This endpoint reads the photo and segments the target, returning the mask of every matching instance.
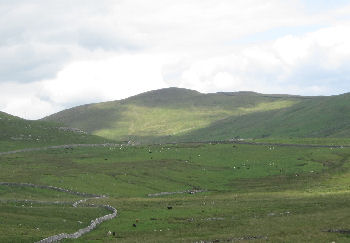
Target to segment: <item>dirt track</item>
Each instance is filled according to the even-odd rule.
[[[167,143],[170,144],[189,144],[193,143],[200,144],[240,144],[260,146],[270,146],[289,147],[293,147],[326,148],[350,148],[350,146],[348,145],[325,145],[303,144],[295,144],[273,143],[250,142],[242,141],[206,141],[204,142],[197,142],[175,143]],[[0,152],[0,156],[4,155],[27,152],[42,151],[52,149],[67,149],[81,147],[114,147],[119,146],[122,144],[117,144],[108,143],[104,144],[73,144],[63,145],[51,146],[36,148],[30,148],[10,151],[2,152]],[[131,146],[129,145],[123,144],[123,146]]]
[[[0,152],[0,156],[3,155],[13,154],[18,153],[28,152],[41,151],[52,149],[67,149],[81,147],[113,147],[120,146],[120,144],[112,144],[109,143],[105,144],[76,144],[60,145],[43,147],[35,148],[30,148],[17,150],[2,152]]]

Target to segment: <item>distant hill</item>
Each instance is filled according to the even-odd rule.
[[[80,128],[92,134],[115,140],[133,140],[141,142],[162,142],[220,140],[234,138],[293,138],[316,137],[350,137],[350,93],[336,96],[326,96],[308,97],[278,94],[269,95],[252,92],[226,92],[203,94],[192,90],[176,88],[167,88],[144,93],[122,100],[85,105],[62,111],[47,117],[42,120],[59,122],[67,126]]]
[[[59,145],[77,143],[104,143],[107,139],[102,138],[92,135],[87,134],[79,129],[74,129],[66,127],[64,125],[51,122],[41,121],[33,121],[22,119],[18,117],[10,115],[0,111],[0,151],[4,151],[12,149],[25,148],[53,145]]]
[[[200,138],[196,132],[199,132],[214,125],[218,122],[246,115],[283,109],[292,106],[309,99],[308,97],[281,95],[265,95],[252,92],[243,92],[203,94],[192,90],[176,88],[168,88],[144,93],[122,100],[92,104],[76,107],[56,113],[43,119],[46,121],[53,121],[61,123],[67,126],[79,128],[93,134],[116,140],[134,140],[147,142],[168,141],[173,141],[182,138],[188,139],[188,135],[193,134],[197,136],[192,139]]]
[[[270,137],[278,138],[337,137],[350,138],[350,93],[341,95],[326,97],[315,97],[311,99],[307,99],[291,106],[282,109],[258,112],[253,113],[240,116],[234,116],[214,122],[210,126],[188,133],[180,139],[186,141],[194,139],[198,140],[227,139],[235,137],[246,138],[261,138]]]

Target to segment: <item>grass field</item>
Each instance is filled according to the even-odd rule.
[[[188,144],[60,149],[0,156],[0,181],[33,183],[43,185],[53,185],[77,191],[99,194],[105,194],[110,197],[95,202],[113,205],[118,209],[118,217],[102,224],[94,231],[76,240],[67,240],[67,242],[173,242],[219,241],[290,242],[349,242],[350,235],[345,233],[330,233],[326,230],[350,230],[350,148],[328,148],[290,147],[226,144]],[[14,199],[52,202],[56,200],[70,202],[76,200],[76,196],[40,189],[16,188],[0,186],[0,224],[9,226],[1,227],[2,233],[0,241],[30,242],[55,234],[64,232],[72,233],[79,227],[80,221],[86,224],[89,220],[105,213],[99,209],[82,207],[77,209],[67,206],[47,204],[19,205],[10,201]],[[163,192],[183,192],[196,189],[205,191],[194,194],[187,193],[149,197],[148,194]],[[108,231],[117,232],[117,236],[106,235]],[[47,215],[51,223],[44,224]]]

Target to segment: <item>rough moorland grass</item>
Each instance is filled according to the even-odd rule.
[[[75,194],[64,193],[52,190],[28,187],[10,186],[0,185],[0,196],[1,200],[29,200],[34,201],[32,200],[49,202],[49,201],[53,202],[58,200],[63,201],[76,201],[80,199],[81,197],[74,195]]]
[[[26,187],[6,186],[0,186],[0,242],[34,242],[40,240],[46,236],[53,235],[66,232],[71,233],[90,224],[90,220],[108,213],[105,209],[91,207],[87,208],[73,208],[71,203],[81,198],[70,194],[44,189]]]
[[[110,195],[104,202],[116,207],[119,213],[118,217],[101,225],[94,231],[73,242],[99,241],[124,242],[192,242],[202,240],[228,240],[262,236],[258,241],[268,240],[274,242],[346,242],[350,238],[345,234],[323,232],[332,229],[349,229],[350,221],[346,216],[349,211],[350,187],[350,148],[311,148],[222,144],[215,145],[203,144],[183,144],[181,145],[133,146],[122,146],[107,148],[82,148],[50,150],[41,152],[6,155],[0,157],[0,181],[25,182],[58,186],[78,191]],[[72,208],[47,205],[38,207],[44,211],[37,211],[27,206],[24,216],[17,217],[18,213],[23,213],[22,206],[4,203],[0,206],[3,222],[10,221],[11,232],[25,232],[24,236],[3,233],[3,241],[19,240],[30,242],[35,238],[45,237],[72,227],[77,227],[76,222],[82,218],[87,222],[97,216],[82,209],[76,211]],[[5,199],[29,197],[42,200],[72,200],[71,196],[44,190],[0,187],[0,198]],[[205,189],[209,192],[194,194],[179,194],[149,199],[148,193],[184,191],[189,189]],[[52,221],[42,233],[33,229],[34,224],[44,227],[45,215],[50,215]],[[107,235],[108,230],[117,232],[117,239]],[[71,222],[65,226],[63,220],[68,218]],[[25,225],[27,230],[23,230],[19,224]],[[168,211],[167,206],[174,207]]]
[[[348,236],[323,232],[329,229],[348,229],[350,222],[347,213],[349,209],[348,201],[350,198],[348,193],[307,194],[291,192],[275,193],[220,193],[197,195],[189,195],[150,199],[142,198],[120,199],[109,202],[119,207],[120,213],[118,218],[102,225],[95,231],[74,242],[85,242],[91,240],[102,239],[108,242],[115,242],[116,238],[105,235],[109,230],[118,232],[117,242],[193,242],[203,240],[213,240],[218,239],[223,242],[244,237],[262,237],[258,242],[307,242],[345,242],[349,240]],[[172,210],[167,209],[168,204],[172,206]],[[132,227],[133,222],[137,224],[136,228]]]
[[[71,233],[90,224],[90,220],[108,213],[106,210],[99,208],[74,208],[68,205],[54,205],[42,203],[28,202],[0,202],[0,242],[34,242],[46,237],[47,236],[66,232]]]
[[[317,97],[300,102],[292,106],[287,107],[283,109],[272,110],[264,112],[257,112],[240,116],[234,116],[216,122],[207,127],[193,131],[178,139],[183,141],[188,140],[210,140],[214,138],[219,139],[228,139],[233,137],[252,138],[263,138],[267,137],[276,138],[284,138],[331,137],[348,138],[350,135],[350,111],[350,93],[341,95],[326,97]]]
[[[294,178],[298,174],[297,181],[305,177],[310,178],[320,176],[324,170],[329,169],[331,165],[336,164],[343,158],[342,149],[334,149],[287,147],[258,146],[224,144],[226,145],[189,145],[179,146],[173,145],[159,146],[98,148],[78,148],[71,150],[53,150],[2,156],[0,176],[5,181],[27,182],[54,185],[80,191],[107,194],[119,197],[126,196],[143,196],[149,193],[154,193],[162,191],[180,191],[197,188],[215,191],[237,191],[241,189],[233,186],[237,180],[250,179],[263,179],[268,177],[277,178]]]

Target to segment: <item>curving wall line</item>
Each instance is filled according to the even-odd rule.
[[[91,221],[90,225],[84,228],[80,229],[74,233],[70,234],[64,233],[59,234],[48,237],[35,243],[47,243],[56,242],[65,239],[74,239],[78,238],[87,233],[88,233],[97,227],[97,226],[105,221],[113,219],[117,216],[117,210],[113,207],[109,205],[97,205],[89,204],[86,206],[95,206],[103,208],[111,212],[111,213],[95,219]],[[18,183],[4,182],[0,182],[0,185],[6,186],[29,187],[53,190],[72,194],[87,197],[89,198],[82,199],[77,201],[72,204],[73,207],[77,207],[80,204],[84,203],[90,199],[97,199],[106,198],[106,195],[98,195],[81,192],[78,192],[53,186],[39,185],[28,183]]]

